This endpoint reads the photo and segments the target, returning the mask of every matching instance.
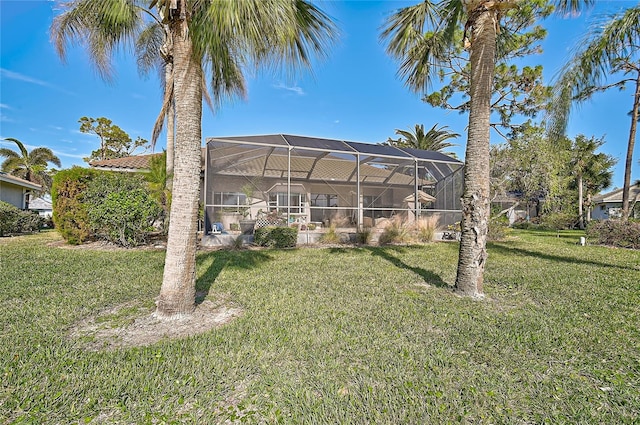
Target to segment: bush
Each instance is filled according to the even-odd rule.
[[[79,167],[72,167],[74,168],[59,171],[54,175],[52,189],[53,215],[53,220],[56,227],[63,238],[70,244],[80,244],[90,238],[91,232],[88,219],[87,208],[84,199],[88,184],[94,178],[96,171]]]
[[[490,218],[488,228],[488,232],[487,237],[489,241],[498,241],[504,239],[507,233],[509,225],[509,219],[505,216],[501,216],[499,217],[494,217]]]
[[[379,245],[386,245],[394,243],[405,243],[409,241],[410,235],[408,229],[401,224],[398,220],[395,220],[385,227],[378,240]]]
[[[45,219],[36,212],[32,211],[20,211],[18,219],[16,223],[16,228],[17,232],[22,233],[27,233],[36,232],[40,230],[44,225]]]
[[[89,206],[88,215],[91,228],[97,238],[111,242],[125,247],[136,246],[147,242],[149,233],[154,230],[153,224],[163,211],[154,199],[150,198],[148,191],[139,188],[134,190],[122,191],[116,191],[108,194],[102,202]]]
[[[322,243],[329,244],[337,244],[341,242],[340,236],[339,235],[336,230],[336,226],[332,224],[322,236],[320,239],[321,244]]]
[[[91,238],[97,238],[124,246],[138,245],[147,241],[154,222],[162,213],[161,207],[152,197],[143,176],[136,174],[99,171],[75,167],[71,169],[60,171],[55,175],[52,193],[54,209],[54,222],[61,235],[69,244],[79,244]]]
[[[595,243],[626,248],[640,249],[640,223],[631,221],[613,220],[608,220],[604,221],[595,221],[590,223],[587,228],[586,234],[589,239]]]
[[[372,233],[371,229],[367,227],[366,227],[356,233],[356,243],[358,244],[367,245],[371,242]]]
[[[15,206],[5,202],[0,201],[0,236],[4,236],[7,234],[14,233],[15,231],[17,222],[21,211]]]
[[[295,247],[297,243],[297,235],[298,233],[297,228],[268,226],[256,229],[254,233],[254,242],[260,246],[278,248],[288,248]]]
[[[416,237],[418,241],[423,243],[432,242],[434,239],[435,233],[437,226],[438,221],[437,217],[432,216],[430,217],[423,217],[419,218],[416,224]]]
[[[152,196],[142,175],[110,172],[101,172],[96,174],[93,180],[89,183],[85,197],[90,228],[94,237],[126,247],[136,246],[147,242],[150,234],[154,229],[153,225],[156,220],[161,217],[162,209],[160,205]]]
[[[544,214],[540,219],[540,224],[539,228],[543,230],[561,230],[570,229],[574,228],[577,223],[577,217],[574,213],[557,212]]]
[[[11,204],[1,201],[0,202],[0,236],[4,236],[8,234],[27,233],[39,231],[44,226],[44,220],[38,213],[31,211],[23,211]]]

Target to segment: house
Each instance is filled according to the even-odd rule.
[[[21,209],[28,209],[31,198],[34,192],[37,192],[43,190],[41,186],[32,182],[19,178],[3,172],[0,172],[0,201],[4,201]]]
[[[596,196],[592,199],[591,216],[592,219],[600,220],[612,218],[621,218],[622,206],[623,189],[617,189],[610,192]],[[640,185],[637,184],[630,187],[629,200],[629,205],[632,218],[640,218]]]
[[[46,218],[51,218],[53,214],[52,200],[49,194],[32,200],[29,205],[28,209],[32,211],[37,212],[41,217]]]
[[[206,140],[205,180],[204,189],[205,228],[210,230],[212,223],[223,223],[224,228],[237,227],[242,218],[261,220],[277,218],[292,223],[355,228],[372,227],[396,217],[411,223],[419,217],[435,217],[441,227],[461,220],[460,201],[462,191],[463,162],[438,152],[366,143],[284,134],[262,135],[212,138]]]
[[[371,227],[395,217],[410,221],[426,216],[436,217],[440,226],[456,223],[461,218],[460,205],[463,176],[463,163],[442,153],[366,143],[282,134],[208,138],[202,151],[201,198],[205,214],[205,230],[212,231],[221,223],[224,229],[239,229],[241,219],[262,220],[277,218],[280,222],[359,228]],[[90,166],[95,169],[131,172],[148,171],[151,155],[137,156],[90,162]]]

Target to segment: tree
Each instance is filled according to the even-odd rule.
[[[386,143],[393,146],[402,147],[408,147],[418,149],[442,152],[445,148],[446,149],[457,145],[447,142],[447,140],[459,137],[459,134],[449,131],[447,126],[443,126],[438,129],[436,123],[430,130],[425,133],[423,124],[416,124],[414,131],[410,131],[396,129],[395,133],[401,137],[397,139],[388,138]],[[443,152],[448,155],[455,156],[455,154],[448,152]]]
[[[29,152],[20,140],[13,138],[3,139],[14,143],[18,146],[18,151],[14,151],[8,148],[0,148],[0,157],[6,158],[3,162],[0,169],[5,172],[38,184],[42,186],[45,193],[50,191],[52,180],[51,176],[56,170],[47,170],[48,164],[51,163],[59,167],[61,166],[61,161],[49,148],[43,147],[39,147],[34,149]]]
[[[310,66],[310,53],[323,54],[335,31],[333,23],[323,12],[310,3],[302,0],[242,1],[182,0],[152,0],[148,7],[140,1],[108,0],[75,0],[65,6],[63,13],[55,18],[52,28],[52,34],[60,55],[64,58],[66,42],[84,42],[91,58],[103,77],[111,77],[110,58],[116,46],[136,42],[146,17],[167,28],[172,60],[172,90],[175,109],[175,131],[173,189],[165,266],[161,291],[156,303],[156,317],[171,318],[191,314],[195,307],[195,262],[201,154],[202,81],[209,75],[211,91],[215,104],[219,105],[224,99],[246,93],[244,70],[247,66],[286,67],[293,71],[301,65]]]
[[[490,209],[489,201],[490,189],[489,155],[491,120],[491,103],[499,40],[517,29],[512,27],[509,31],[509,24],[518,22],[519,11],[515,1],[447,0],[437,3],[427,0],[415,5],[398,10],[386,22],[381,36],[389,40],[387,52],[400,61],[399,73],[413,91],[419,92],[429,88],[434,77],[447,65],[452,52],[458,52],[459,46],[456,31],[464,24],[464,42],[469,51],[469,122],[465,161],[464,186],[462,201],[461,240],[455,289],[460,294],[476,298],[483,298],[483,274],[487,257],[486,242]],[[579,0],[561,0],[556,2],[563,11],[577,8]],[[504,48],[508,51],[508,43],[500,43]],[[528,3],[527,7],[538,7],[533,3]]]
[[[640,46],[640,5],[636,5],[623,13],[612,15],[606,18],[604,24],[597,21],[587,33],[586,39],[581,41],[580,46],[561,72],[554,86],[554,97],[550,114],[550,132],[556,137],[564,133],[572,106],[591,98],[596,93],[613,88],[624,89],[628,83],[634,87],[633,102],[630,114],[631,120],[625,164],[622,213],[623,219],[629,219],[629,198],[634,147],[638,122],[640,115],[640,57],[638,53]]]
[[[570,170],[575,177],[578,194],[578,208],[579,226],[581,230],[585,228],[584,208],[585,204],[585,193],[589,200],[590,196],[611,185],[612,173],[611,168],[616,164],[616,159],[603,153],[596,153],[597,149],[601,147],[605,143],[604,138],[598,139],[592,137],[588,139],[585,136],[580,134],[572,141],[570,153],[571,157],[569,164]]]
[[[570,177],[566,166],[568,159],[568,141],[564,139],[563,143],[551,143],[546,136],[544,128],[526,125],[519,134],[504,144],[491,146],[491,159],[492,191],[519,193],[528,210],[532,202],[538,203],[541,199],[545,200],[543,209],[547,211],[557,209],[559,203],[564,198]]]
[[[148,145],[148,141],[139,137],[134,142],[129,135],[118,126],[113,124],[111,120],[104,117],[95,118],[85,117],[79,119],[81,133],[96,134],[100,140],[100,148],[92,152],[90,157],[84,158],[86,162],[131,156],[139,148],[146,148]]]

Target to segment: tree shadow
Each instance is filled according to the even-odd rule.
[[[515,253],[525,256],[535,257],[538,258],[557,262],[561,262],[569,264],[582,264],[591,265],[599,267],[638,271],[638,268],[627,266],[616,265],[598,261],[588,260],[578,258],[545,253],[509,246],[499,243],[493,243],[488,244],[488,252],[497,252],[501,254],[508,255]]]
[[[389,262],[399,268],[410,270],[422,278],[427,283],[436,287],[443,288],[451,288],[438,274],[426,269],[409,265],[404,262],[398,257],[392,255],[393,252],[402,253],[406,250],[404,247],[365,247],[364,249],[368,251],[373,255],[381,258]]]
[[[212,263],[201,276],[196,279],[196,304],[200,304],[205,300],[209,293],[210,289],[214,282],[225,267],[230,267],[250,270],[274,258],[267,253],[262,251],[232,251],[220,250],[198,255],[197,262],[203,262],[213,257]]]

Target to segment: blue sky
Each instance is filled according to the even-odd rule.
[[[302,72],[293,78],[270,74],[249,75],[248,99],[224,104],[215,114],[205,107],[203,118],[203,137],[282,133],[295,134],[374,143],[383,142],[398,129],[408,129],[421,122],[427,129],[435,124],[446,125],[463,136],[457,139],[454,151],[463,159],[467,116],[432,108],[406,89],[396,75],[396,64],[386,56],[383,45],[378,41],[379,28],[392,10],[417,2],[393,1],[319,1],[319,6],[336,20],[342,35],[328,56],[314,67],[313,73]],[[148,139],[161,102],[161,89],[157,75],[139,76],[135,63],[125,51],[113,58],[117,75],[112,83],[103,82],[90,65],[81,47],[69,47],[67,62],[62,63],[49,40],[48,30],[56,11],[52,1],[0,0],[0,138],[16,137],[30,148],[44,146],[51,148],[60,158],[64,169],[73,165],[86,165],[82,159],[99,146],[98,137],[80,133],[78,119],[83,116],[109,118],[134,138],[138,136]],[[606,143],[602,151],[619,158],[613,185],[621,188],[630,123],[627,114],[632,104],[632,90],[622,91],[610,91],[596,96],[573,113],[568,130],[570,138],[580,133],[588,136],[605,137]],[[554,18],[544,23],[549,32],[542,55],[530,59],[530,64],[543,64],[545,79],[550,82],[568,56],[570,51],[587,29],[591,18],[599,14],[634,5],[635,1],[611,1],[599,0],[595,9],[574,18]],[[632,180],[640,178],[639,154],[636,147]],[[155,151],[165,147],[162,135]],[[492,143],[503,142],[494,133]],[[15,147],[1,140],[0,146]]]

